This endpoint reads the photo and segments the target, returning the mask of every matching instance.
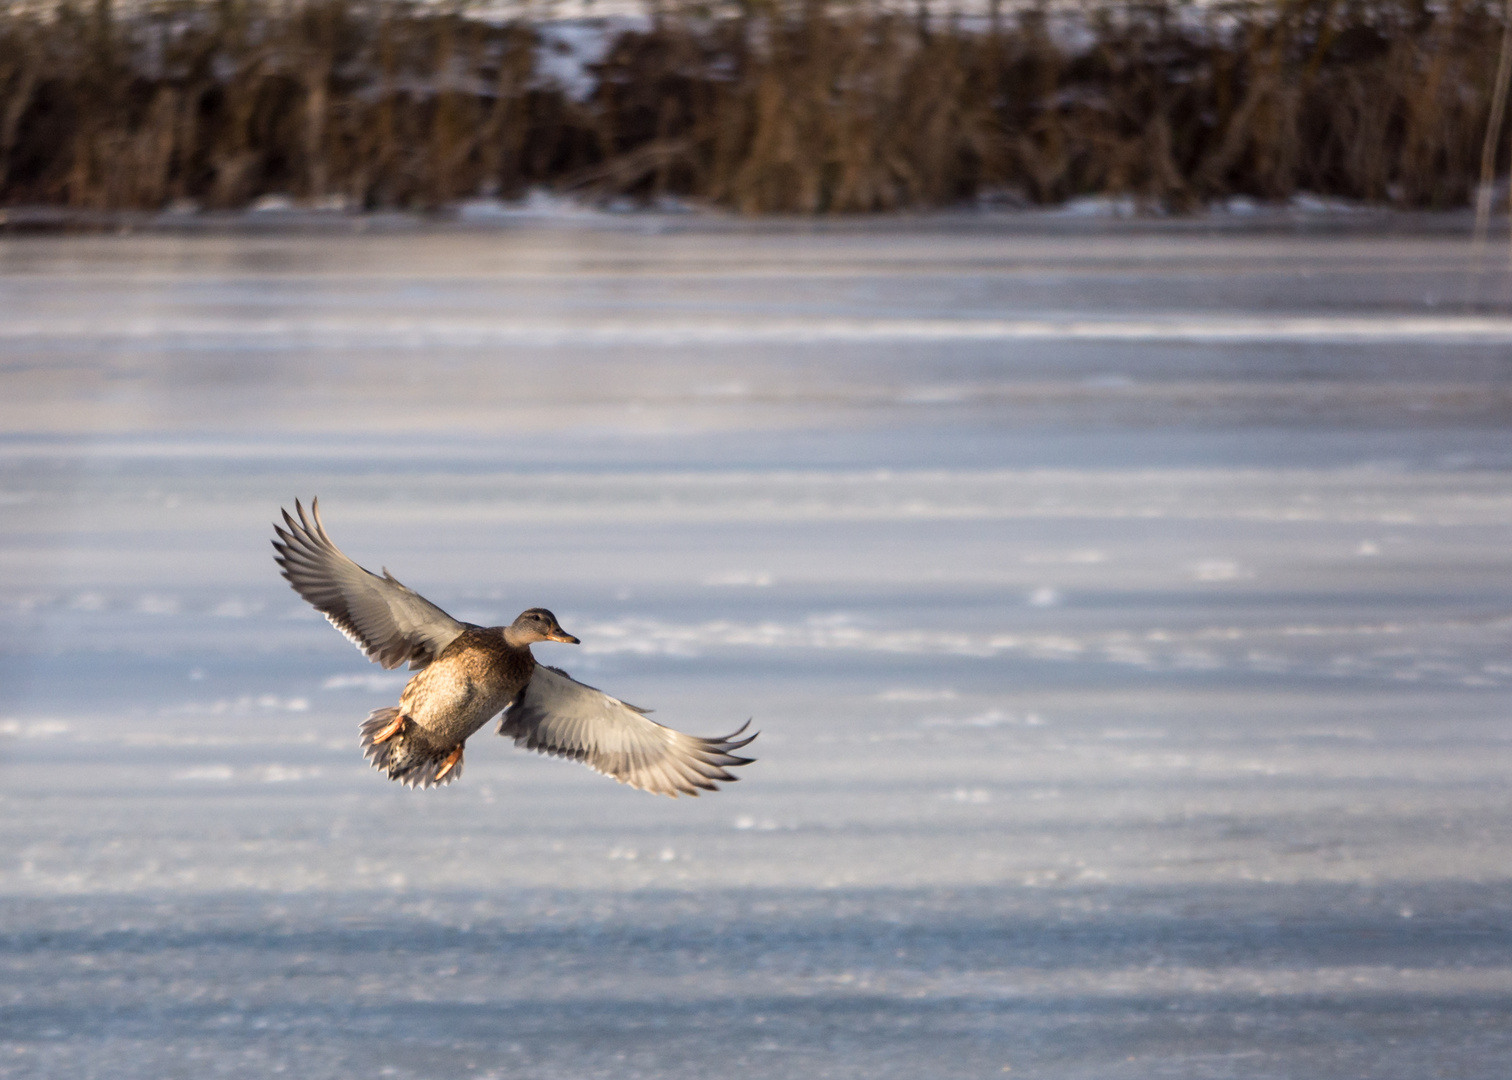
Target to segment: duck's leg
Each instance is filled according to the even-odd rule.
[[[464,746],[460,743],[444,761],[434,778],[433,782],[438,784],[458,765],[462,758]]]
[[[388,725],[374,735],[371,741],[371,745],[380,745],[403,731],[407,718],[402,714],[397,714]]]

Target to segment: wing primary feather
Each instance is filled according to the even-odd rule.
[[[407,662],[412,669],[425,666],[467,627],[387,574],[382,579],[361,567],[342,553],[325,530],[317,497],[307,510],[301,500],[295,500],[295,515],[280,507],[283,527],[274,522],[276,559],[282,575],[302,598],[315,607],[369,658],[391,669]]]
[[[573,759],[640,790],[676,798],[682,795],[697,796],[700,791],[718,790],[717,783],[737,780],[727,769],[747,765],[755,759],[731,753],[756,738],[744,735],[750,722],[723,738],[707,738],[679,732],[647,718],[646,711],[577,681],[560,669],[541,664],[499,725],[499,733],[514,740],[517,745],[551,755]]]

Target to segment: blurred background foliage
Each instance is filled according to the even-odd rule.
[[[1466,205],[1476,194],[1503,30],[1503,4],[1481,0],[1316,0],[1199,4],[1094,1],[1070,6],[1000,2],[966,12],[829,0],[758,0],[726,6],[667,3],[634,16],[579,18],[398,0],[170,0],[129,4],[100,1],[9,5],[0,15],[0,203],[102,208],[240,207],[273,194],[318,207],[427,209],[480,195],[512,198],[538,185],[592,199],[694,199],[746,212],[862,212],[986,201],[1029,206],[1091,193],[1128,197],[1141,206],[1179,212],[1222,197],[1287,198],[1300,191],[1425,209]]]

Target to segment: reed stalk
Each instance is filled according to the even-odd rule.
[[[1409,207],[1476,206],[1479,230],[1488,224],[1497,162],[1506,160],[1505,102],[1512,75],[1512,0],[1234,0],[1197,9],[1174,0],[1088,0],[1080,7],[991,1],[980,19],[942,17],[943,9],[853,0],[745,0],[731,9],[664,3],[644,22],[573,29],[601,38],[583,88],[553,82],[561,25],[529,20],[487,21],[461,5],[379,0],[68,0],[0,9],[0,203],[154,209],[176,199],[230,209],[267,195],[358,208],[436,208],[479,193],[512,196],[541,185],[600,199],[693,198],[748,213],[845,213],[956,205],[978,199],[1035,204],[1094,194],[1128,197],[1149,210],[1182,211],[1234,195],[1283,200],[1300,191]]]
[[[1509,84],[1512,79],[1512,0],[1506,0],[1504,19],[1498,65],[1491,97],[1490,113],[1482,146],[1479,184],[1477,190],[1474,235],[1474,245],[1478,257],[1484,244],[1492,205],[1495,163],[1499,146]]]

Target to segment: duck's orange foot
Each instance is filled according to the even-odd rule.
[[[444,761],[435,776],[433,782],[439,784],[461,761],[463,754],[463,745],[458,745]]]
[[[372,737],[370,745],[380,745],[403,731],[407,719],[403,714],[399,714],[386,726]]]

